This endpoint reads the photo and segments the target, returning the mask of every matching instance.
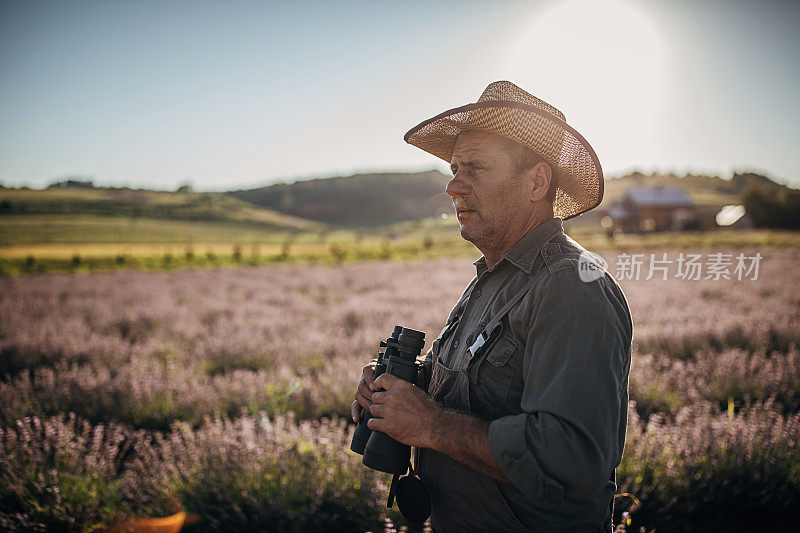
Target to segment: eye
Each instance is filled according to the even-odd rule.
[[[487,170],[486,167],[478,165],[473,165],[471,168],[471,174],[478,176],[482,175]]]

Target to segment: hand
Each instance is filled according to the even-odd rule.
[[[361,417],[362,409],[369,409],[372,402],[372,396],[374,377],[374,370],[376,363],[375,359],[364,367],[362,371],[362,376],[359,382],[355,396],[355,400],[351,406],[351,415],[355,423],[358,423]]]
[[[435,434],[436,421],[444,410],[421,389],[406,381],[389,374],[383,374],[373,382],[372,405],[368,407],[373,416],[367,424],[370,429],[380,431],[405,444],[414,446],[430,448]]]

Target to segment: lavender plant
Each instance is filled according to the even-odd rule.
[[[272,420],[263,413],[231,420],[211,418],[197,431],[186,425],[175,425],[167,435],[132,430],[115,424],[91,424],[73,414],[45,419],[26,418],[0,432],[0,524],[5,530],[76,531],[101,529],[130,516],[166,514],[181,506],[199,517],[199,528],[229,531],[310,531],[324,528],[336,531],[365,530],[379,526],[386,512],[380,507],[387,488],[379,474],[360,465],[360,458],[346,449],[349,438],[346,422],[328,419],[297,424],[291,417],[276,417]]]
[[[673,422],[657,414],[644,421],[631,409],[627,440],[622,464],[618,470],[618,481],[621,491],[635,494],[642,504],[632,515],[633,528],[644,524],[666,530],[695,531],[723,530],[730,531],[786,531],[795,526],[800,508],[800,413],[784,416],[768,401],[743,408],[737,415],[732,411],[720,413],[714,404],[706,402],[682,409]]]
[[[169,272],[120,272],[85,275],[51,275],[0,279],[0,529],[92,530],[129,516],[166,514],[180,507],[199,515],[201,529],[344,530],[379,529],[383,519],[398,519],[380,508],[386,481],[363,467],[347,450],[348,429],[344,421],[361,368],[396,322],[434,333],[475,271],[467,260],[450,258],[423,262],[322,265],[274,265],[269,267]],[[634,354],[631,376],[632,409],[628,443],[618,477],[621,488],[641,499],[641,506],[631,513],[631,525],[684,530],[714,527],[730,530],[752,525],[744,512],[779,525],[798,513],[798,413],[800,409],[800,290],[799,249],[764,249],[759,280],[624,280],[622,284],[634,316]]]
[[[101,528],[128,514],[163,512],[165,506],[163,497],[150,498],[143,501],[130,497],[131,487],[137,485],[139,480],[132,477],[126,459],[141,449],[144,437],[143,432],[134,432],[115,424],[93,426],[71,414],[42,420],[37,417],[22,419],[12,426],[0,428],[0,528],[7,530],[44,531],[90,531]]]
[[[652,414],[674,417],[681,409],[707,401],[714,402],[721,411],[727,410],[729,405],[737,410],[748,402],[772,400],[775,409],[787,414],[800,412],[800,352],[794,347],[786,353],[749,352],[741,349],[731,349],[717,352],[699,351],[689,360],[660,357],[649,354],[638,355],[633,361],[630,379],[630,397],[635,401],[638,415],[646,420]]]

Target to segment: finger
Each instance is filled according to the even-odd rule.
[[[353,419],[354,422],[358,423],[361,417],[361,413],[362,409],[360,405],[356,399],[351,405],[351,415]]]
[[[368,420],[367,424],[368,428],[374,430],[379,431],[383,431],[385,427],[385,419],[381,418],[377,418],[373,417]]]
[[[390,374],[384,373],[377,378],[371,385],[372,390],[377,390],[381,389],[388,390],[392,388],[398,381],[403,381],[398,378]]]
[[[365,409],[369,410],[373,402],[365,397],[361,394],[357,392],[355,399],[362,408]]]
[[[368,365],[363,368],[362,373],[362,380],[364,380],[367,385],[371,384],[375,379],[374,372],[374,368],[372,365]]]
[[[387,406],[383,404],[373,404],[370,409],[370,413],[374,416],[372,417],[385,418]]]
[[[372,401],[372,396],[373,392],[367,384],[362,381],[359,385],[357,389],[357,394],[360,394],[369,401]]]

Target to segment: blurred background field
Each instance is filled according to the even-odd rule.
[[[402,517],[384,508],[388,479],[363,467],[347,445],[353,426],[346,417],[361,365],[374,355],[378,342],[398,323],[429,332],[429,342],[475,271],[466,257],[398,261],[370,261],[345,264],[277,264],[253,267],[13,276],[0,281],[0,525],[6,529],[93,530],[131,516],[161,516],[183,509],[198,517],[186,530],[377,530],[387,518],[402,525]],[[624,459],[618,473],[619,490],[635,497],[618,499],[616,521],[660,531],[752,530],[787,527],[796,522],[800,481],[800,292],[800,248],[772,247],[717,248],[727,253],[763,254],[758,279],[685,281],[678,278],[622,281],[635,321],[629,432]],[[618,251],[604,253],[613,272]],[[702,247],[683,251],[707,253]]]
[[[477,250],[459,237],[450,202],[443,191],[448,178],[437,171],[415,173],[365,174],[339,178],[319,179],[223,193],[195,192],[185,185],[174,192],[95,187],[90,180],[65,180],[40,191],[23,188],[0,188],[0,275],[127,269],[160,269],[314,261],[337,263],[369,259],[390,260],[477,254]],[[757,174],[735,174],[730,181],[712,176],[682,176],[634,173],[607,181],[603,204],[594,211],[566,223],[566,230],[592,249],[635,249],[763,245],[800,246],[797,216],[791,214],[800,211],[799,192]],[[624,231],[607,225],[612,205],[624,199],[627,190],[645,188],[652,191],[685,190],[696,224],[677,231]],[[726,205],[742,205],[749,224],[732,227],[717,225],[714,216]],[[686,207],[666,206],[676,212]]]
[[[434,171],[421,173],[367,174],[223,193],[97,188],[87,180],[66,180],[45,189],[1,188],[0,200],[0,527],[12,530],[95,530],[125,523],[129,518],[164,516],[182,510],[194,517],[185,530],[371,531],[405,523],[396,511],[384,509],[388,478],[364,468],[349,450],[349,406],[360,370],[396,323],[435,334],[471,276],[478,251],[460,238],[449,200],[441,193],[448,178]],[[800,233],[789,215],[798,192],[755,174],[741,174],[728,181],[709,176],[631,175],[607,181],[607,196],[600,209],[564,224],[569,234],[606,258],[613,275],[625,254],[651,258],[684,254],[762,257],[757,275],[687,281],[671,273],[648,280],[646,263],[638,279],[620,279],[631,304],[635,327],[628,442],[618,474],[619,493],[615,518],[621,530],[692,531],[779,528],[793,524],[800,508]],[[608,215],[636,189],[661,193],[678,188],[690,199],[694,221],[691,227],[621,229]],[[727,206],[745,206],[749,224],[717,224],[714,215]],[[688,207],[670,205],[667,220]],[[777,223],[767,215],[784,212]]]

